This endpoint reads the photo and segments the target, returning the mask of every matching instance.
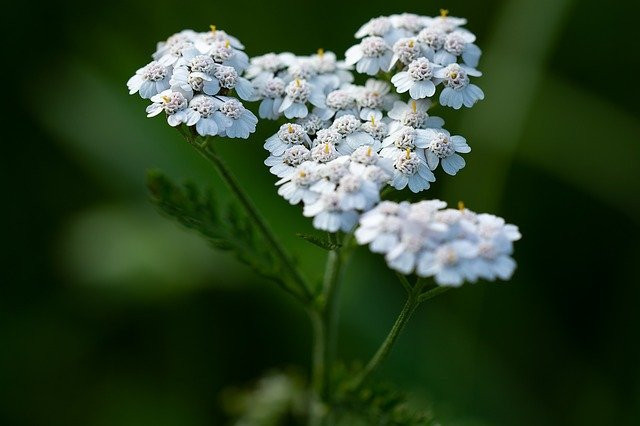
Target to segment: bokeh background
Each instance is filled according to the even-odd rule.
[[[442,177],[426,195],[454,203],[461,199],[473,210],[494,212],[519,225],[525,238],[515,246],[519,268],[511,283],[468,285],[431,302],[419,311],[380,374],[431,406],[444,425],[640,425],[640,339],[638,262],[640,258],[640,131],[637,77],[637,2],[550,0],[423,1],[419,2],[364,1],[166,1],[140,2],[114,1],[18,2],[5,15],[5,51],[3,164],[5,193],[0,321],[0,424],[11,426],[222,425],[226,422],[220,395],[228,387],[249,384],[267,370],[297,366],[303,374],[308,363],[309,329],[304,313],[287,298],[226,255],[210,251],[204,242],[158,215],[149,202],[144,185],[145,169],[159,168],[177,180],[189,179],[216,189],[221,199],[228,196],[212,170],[161,120],[145,119],[145,101],[127,94],[125,83],[137,68],[147,63],[157,41],[185,27],[204,31],[212,23],[243,40],[249,55],[284,50],[307,55],[320,47],[342,54],[354,41],[351,34],[370,17],[404,11],[434,15],[441,6],[467,19],[485,53],[481,63],[486,100],[471,110],[443,112],[449,130],[465,135],[474,149],[467,166],[456,178]],[[348,360],[368,357],[383,337],[401,305],[404,292],[379,258],[362,249],[356,254],[341,297],[341,356]],[[264,122],[250,141],[221,141],[219,149],[311,277],[319,278],[324,253],[293,235],[311,228],[298,209],[277,198],[260,143],[277,129],[274,123]]]

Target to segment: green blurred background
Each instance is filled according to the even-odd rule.
[[[6,191],[0,319],[0,424],[9,426],[222,425],[227,421],[219,400],[223,388],[249,383],[269,369],[308,365],[309,330],[304,313],[287,298],[226,255],[210,251],[203,241],[160,216],[149,203],[143,182],[146,168],[160,168],[177,180],[190,179],[218,190],[220,198],[229,197],[211,168],[160,119],[145,119],[145,101],[127,94],[125,83],[137,68],[147,63],[157,41],[185,27],[205,31],[212,23],[243,40],[249,55],[286,50],[305,55],[321,47],[342,54],[353,42],[352,33],[370,17],[404,11],[432,15],[445,6],[455,16],[466,16],[485,53],[480,66],[486,99],[471,110],[442,112],[450,131],[465,135],[473,148],[466,168],[455,178],[442,176],[426,196],[465,202],[471,209],[496,213],[519,225],[525,238],[515,246],[519,268],[511,283],[468,285],[423,306],[400,340],[380,374],[412,392],[419,404],[427,400],[445,425],[640,425],[640,340],[638,262],[640,258],[640,111],[636,79],[638,3],[564,0],[452,1],[442,2],[248,1],[134,2],[114,0],[107,2],[19,2],[6,11],[5,118],[2,159]],[[341,355],[348,360],[367,357],[382,339],[402,303],[403,291],[380,258],[360,249],[352,263],[342,295]],[[278,198],[263,160],[262,140],[276,130],[275,123],[263,122],[250,141],[221,140],[219,149],[286,243],[298,254],[307,275],[319,279],[324,253],[293,235],[311,228],[298,209]]]

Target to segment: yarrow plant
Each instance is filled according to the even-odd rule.
[[[315,425],[334,423],[342,407],[364,404],[361,389],[372,385],[372,374],[386,357],[399,334],[418,305],[450,288],[482,280],[508,280],[514,273],[513,242],[521,238],[517,227],[494,215],[476,213],[460,205],[450,209],[440,200],[392,202],[388,198],[398,191],[424,194],[439,177],[454,176],[464,168],[471,149],[465,138],[447,131],[443,119],[430,113],[437,106],[455,109],[474,106],[485,94],[472,80],[482,75],[477,68],[481,54],[473,34],[463,27],[467,20],[450,16],[442,10],[440,16],[429,17],[406,13],[371,19],[356,32],[357,43],[346,51],[344,60],[322,49],[307,57],[288,53],[269,53],[249,59],[240,40],[213,26],[208,32],[182,31],[159,43],[150,63],[139,69],[127,83],[129,90],[152,102],[147,108],[149,118],[164,113],[170,126],[177,128],[189,144],[213,164],[242,207],[223,220],[212,198],[203,198],[192,186],[183,191],[158,174],[151,174],[149,182],[153,197],[161,210],[204,235],[216,247],[234,251],[241,260],[275,282],[307,307],[315,333],[308,407],[299,414]],[[407,301],[385,341],[366,365],[342,376],[332,348],[336,340],[336,291],[349,258],[356,245],[367,245],[373,253],[382,254],[408,294]],[[303,238],[329,252],[322,285],[312,286],[216,151],[213,136],[247,139],[255,130],[258,119],[242,102],[256,102],[260,119],[278,121],[275,133],[262,144],[267,153],[264,162],[276,179],[277,193],[292,205],[301,204],[303,215],[312,219],[313,226],[329,236],[299,234]],[[428,417],[405,415],[399,424],[429,424]],[[387,410],[405,410],[391,403]]]

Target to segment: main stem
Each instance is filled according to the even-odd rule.
[[[308,303],[314,298],[304,278],[284,248],[275,236],[269,226],[252,201],[243,189],[235,177],[223,161],[213,150],[206,141],[201,145],[195,140],[185,136],[200,154],[212,163],[227,186],[235,196],[251,219],[256,225],[267,242],[273,249],[285,266],[291,278],[296,284],[296,288],[292,288],[284,284],[281,286],[287,291],[303,302]]]
[[[331,402],[330,375],[335,358],[337,339],[339,283],[345,263],[351,251],[352,234],[348,234],[340,247],[328,253],[322,287],[317,304],[310,314],[314,334],[312,364],[312,395],[309,413],[309,426],[317,426],[331,423],[332,416],[331,409]]]

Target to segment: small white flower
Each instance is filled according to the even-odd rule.
[[[418,42],[422,45],[423,52],[428,58],[432,60],[435,53],[443,48],[446,37],[446,32],[440,28],[431,26],[424,29],[419,32],[416,38]]]
[[[252,100],[254,97],[254,90],[252,84],[245,78],[239,76],[235,68],[223,65],[217,65],[214,69],[213,75],[218,81],[221,88],[229,90],[234,89],[240,98],[244,100]]]
[[[471,107],[479,100],[484,99],[484,94],[482,90],[474,84],[470,84],[469,76],[481,76],[481,72],[465,66],[453,63],[446,67],[436,71],[434,75],[437,79],[442,79],[445,87],[440,94],[439,100],[442,105],[458,109],[463,105],[467,107]]]
[[[321,92],[318,92],[307,80],[296,78],[286,86],[285,91],[286,96],[277,112],[283,113],[288,118],[304,118],[309,112],[306,103],[309,102],[320,108],[324,107],[324,98]]]
[[[421,99],[433,96],[436,90],[436,86],[431,79],[434,73],[439,67],[429,62],[427,58],[422,57],[415,60],[410,63],[406,71],[399,72],[392,77],[391,81],[396,87],[398,93],[404,93],[408,91],[412,99]]]
[[[310,150],[303,145],[294,145],[285,150],[283,154],[279,156],[271,155],[264,161],[264,164],[270,167],[270,172],[280,178],[283,178],[289,176],[296,171],[297,166],[298,166],[304,162],[311,160]]]
[[[370,75],[374,75],[381,71],[385,71],[389,69],[390,64],[393,53],[383,38],[375,36],[370,36],[365,38],[357,45],[353,46],[346,51],[345,56],[347,65],[355,65],[358,72]]]
[[[326,129],[328,125],[327,121],[323,120],[317,115],[312,113],[301,119],[297,119],[297,124],[301,125],[305,131],[309,135],[316,135],[319,130]]]
[[[334,144],[330,142],[326,142],[315,145],[311,150],[311,159],[319,163],[326,163],[337,158],[339,155],[336,149]]]
[[[322,120],[328,120],[334,116],[338,117],[341,115],[346,114],[357,115],[358,113],[356,109],[356,101],[353,93],[348,90],[342,89],[337,89],[327,94],[325,101],[325,108],[320,108],[314,111]]]
[[[329,193],[323,194],[313,203],[305,204],[303,211],[303,215],[307,217],[314,217],[313,224],[315,228],[331,232],[336,232],[340,230],[348,232],[358,223],[358,213],[353,210],[344,211],[341,206],[342,200],[341,194],[337,193]]]
[[[368,79],[364,87],[358,85],[352,89],[357,104],[361,109],[360,118],[366,121],[370,120],[372,114],[379,122],[381,115],[380,109],[390,109],[395,99],[395,95],[389,94],[390,90],[390,85],[384,81],[373,79]]]
[[[448,174],[454,175],[466,165],[465,160],[457,153],[469,153],[471,149],[462,136],[450,136],[445,130],[437,131],[430,131],[426,130],[425,134],[428,141],[425,151],[428,165],[431,170],[435,170],[440,162],[444,171]]]
[[[350,173],[349,167],[350,163],[350,157],[345,155],[344,155],[326,163],[318,165],[318,173],[321,178],[310,188],[315,192],[325,194],[334,193],[341,179]]]
[[[277,193],[294,205],[302,202],[306,205],[314,202],[319,198],[319,193],[311,190],[310,187],[321,178],[318,174],[318,166],[313,162],[309,161],[305,161],[296,168],[295,172],[287,175],[277,182],[275,186],[280,186]]]
[[[369,244],[371,251],[375,253],[385,253],[389,251],[394,247],[398,245],[401,231],[404,223],[402,210],[404,210],[408,207],[408,203],[399,204],[389,201],[382,201],[374,208],[363,214],[360,219],[360,226],[356,229],[355,234],[356,239],[360,245]]]
[[[398,29],[393,26],[389,17],[383,16],[372,19],[366,23],[356,32],[355,37],[358,38],[362,38],[368,36],[373,36],[382,37],[389,45],[393,45],[398,39],[404,35],[404,32]]]
[[[411,204],[406,208],[401,210],[403,222],[397,244],[388,250],[385,257],[390,267],[404,274],[411,273],[424,255],[435,246],[446,230],[446,226],[430,220],[437,209],[440,200],[433,200],[433,202]]]
[[[315,69],[318,74],[332,73],[337,69],[338,63],[337,58],[334,52],[326,51],[323,49],[318,49],[317,53],[310,56],[309,60],[312,65]]]
[[[269,76],[268,77],[261,79],[258,84],[257,91],[263,99],[259,107],[259,117],[274,120],[278,119],[281,115],[279,111],[285,96],[285,83],[281,78]]]
[[[326,144],[330,144],[336,148],[339,153],[343,151],[342,145],[344,145],[344,140],[342,134],[332,127],[325,129],[317,130],[316,137],[313,142],[314,145]]]
[[[394,160],[394,175],[391,184],[394,188],[401,190],[408,186],[411,191],[415,193],[428,189],[430,186],[430,182],[435,182],[435,177],[427,165],[424,155],[421,151],[413,152],[407,148],[404,153],[396,156]]]
[[[350,154],[350,171],[355,174],[362,174],[366,167],[371,165],[375,165],[383,159],[377,154],[377,150],[371,146],[365,145],[357,148],[354,152]]]
[[[183,57],[184,53],[196,51],[193,42],[187,39],[181,40],[177,40],[166,45],[166,50],[161,50],[165,53],[160,56],[153,56],[157,61],[164,66],[169,66],[180,65],[184,62]]]
[[[396,101],[393,107],[388,113],[388,115],[391,119],[396,120],[390,127],[390,131],[392,132],[396,131],[399,126],[409,126],[418,129],[427,128],[438,128],[442,126],[444,122],[440,117],[429,117],[427,111],[430,106],[430,101],[425,99],[419,100],[411,100],[407,103]]]
[[[463,18],[448,16],[448,11],[444,10],[441,10],[441,15],[433,19],[431,23],[431,27],[436,28],[444,32],[448,33],[453,31],[466,24],[467,20]]]
[[[218,126],[218,131],[220,135],[226,136],[232,138],[240,138],[247,139],[251,133],[255,132],[256,126],[258,120],[253,113],[244,107],[241,102],[234,98],[224,97],[219,97],[219,110],[214,113],[214,118]]]
[[[367,145],[374,145],[375,141],[372,136],[361,129],[361,120],[350,114],[345,114],[335,119],[330,128],[336,131],[345,139],[345,143],[339,144],[339,152],[343,154],[350,154],[354,150],[360,146]]]
[[[196,47],[199,51],[206,52],[210,51],[213,45],[220,42],[224,43],[229,42],[230,46],[240,50],[244,49],[244,45],[236,38],[223,31],[218,29],[215,25],[210,25],[210,31],[196,34],[193,40]]]
[[[403,13],[401,14],[391,15],[390,18],[392,25],[396,28],[404,29],[408,33],[415,33],[419,31],[431,22],[431,18],[425,17],[410,13]]]
[[[465,280],[475,281],[473,272],[472,261],[478,254],[478,247],[468,241],[462,240],[456,240],[439,246],[432,252],[429,251],[422,254],[418,262],[416,270],[417,274],[421,276],[433,276],[439,285],[450,286],[461,286]]]
[[[192,97],[197,92],[201,92],[210,95],[216,95],[220,90],[220,86],[218,80],[205,72],[195,71],[191,71],[186,67],[175,67],[171,81],[171,87],[181,91],[189,93]]]
[[[157,44],[157,48],[153,55],[153,59],[157,61],[164,56],[175,46],[184,43],[193,43],[197,36],[197,32],[188,29],[172,35],[165,41],[160,42]]]
[[[310,145],[311,142],[309,137],[302,126],[298,124],[286,123],[279,128],[278,132],[267,139],[263,147],[273,155],[278,156],[282,155],[285,151],[287,149],[294,145],[305,144]]]
[[[168,123],[173,127],[183,123],[189,126],[193,125],[199,118],[189,106],[189,99],[184,93],[168,89],[152,97],[151,100],[153,104],[147,107],[146,111],[149,118],[157,115],[163,111],[166,113]]]
[[[509,279],[515,270],[516,265],[514,260],[510,257],[513,251],[513,242],[520,239],[521,235],[516,225],[506,224],[503,218],[488,214],[478,214],[474,222],[468,221],[464,222],[473,228],[468,232],[474,232],[477,236],[478,257],[472,261],[472,268],[473,274],[482,279],[493,280],[497,278],[504,280]]]
[[[198,118],[196,124],[196,131],[202,136],[214,136],[218,134],[218,125],[214,117],[214,113],[219,109],[220,104],[216,99],[205,95],[198,95],[192,99],[189,105],[190,107]]]
[[[380,158],[378,164],[379,165],[371,165],[365,167],[362,176],[365,180],[370,181],[375,184],[380,189],[388,184],[393,175],[393,163],[388,159]],[[350,164],[354,164],[353,162]]]
[[[403,38],[395,42],[393,46],[393,56],[390,64],[389,69],[393,68],[398,61],[405,65],[409,64],[420,56],[421,50],[419,45],[414,38]]]
[[[144,67],[137,70],[135,75],[128,80],[127,84],[130,94],[135,94],[137,91],[143,99],[149,99],[153,96],[170,88],[170,81],[172,73],[172,69],[163,65],[156,61],[153,61]]]
[[[380,199],[379,188],[377,183],[366,179],[362,176],[351,174],[347,174],[341,178],[337,190],[341,197],[340,206],[344,211],[353,210],[366,211],[373,207]]]
[[[435,53],[433,60],[437,63],[445,66],[456,62],[458,57],[461,56],[466,65],[473,68],[477,66],[482,51],[473,43],[475,36],[468,32],[457,30],[446,35],[442,48]]]
[[[293,61],[296,56],[291,53],[286,52],[281,54],[269,53],[261,56],[251,57],[250,64],[245,73],[246,78],[252,79],[261,77],[265,75],[271,76],[288,67]]]
[[[388,135],[389,131],[387,124],[383,121],[381,119],[377,119],[373,116],[372,116],[361,125],[361,129],[368,134],[375,140],[374,145],[377,151],[381,145],[377,143],[381,141]]]
[[[202,54],[211,55],[215,62],[219,64],[233,67],[240,75],[249,65],[249,59],[245,52],[233,46],[229,38],[224,38],[220,39],[217,39],[212,42],[198,45],[198,51]]]
[[[430,140],[428,137],[429,135],[426,130],[419,129],[415,129],[409,126],[402,126],[393,132],[386,138],[382,141],[382,149],[380,153],[383,157],[395,159],[397,156],[405,153],[407,149],[413,151],[417,148],[423,148],[427,147]]]

